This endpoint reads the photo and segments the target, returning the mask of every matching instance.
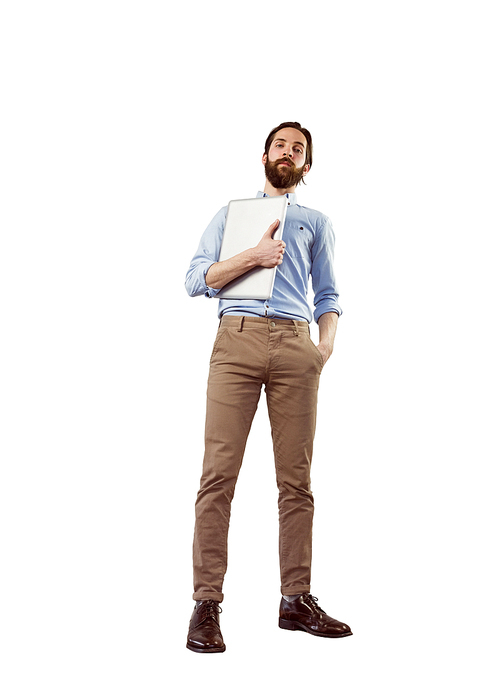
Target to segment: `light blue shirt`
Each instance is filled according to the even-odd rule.
[[[335,239],[330,219],[318,211],[298,205],[295,193],[287,194],[289,203],[282,235],[282,239],[286,244],[283,261],[277,268],[273,291],[269,300],[239,300],[219,299],[218,317],[226,314],[233,315],[276,317],[311,322],[312,314],[307,298],[309,280],[311,276],[314,298],[314,318],[316,322],[323,313],[330,312],[342,313],[338,300],[338,295],[333,268],[334,246]],[[218,262],[227,211],[227,205],[217,213],[203,234],[197,251],[191,262],[186,278],[185,286],[190,296],[204,295],[212,298],[219,290],[208,287],[205,281],[206,274],[212,264]],[[259,192],[257,197],[267,197],[263,192]]]

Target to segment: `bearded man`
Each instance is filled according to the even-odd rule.
[[[203,470],[195,507],[195,527],[193,553],[195,607],[190,622],[187,645],[190,650],[201,653],[223,652],[225,648],[219,620],[223,581],[227,566],[227,541],[231,504],[249,432],[264,384],[272,433],[278,491],[279,525],[279,549],[282,599],[279,610],[279,627],[329,638],[345,637],[352,634],[349,626],[327,615],[311,594],[312,527],[314,503],[310,485],[310,473],[316,418],[317,396],[320,375],[333,350],[338,319],[341,313],[333,268],[334,238],[331,221],[322,213],[297,204],[295,189],[312,167],[313,148],[311,134],[297,122],[285,122],[273,129],[266,140],[262,161],[265,169],[265,186],[259,197],[287,195],[288,205],[281,240],[272,238],[280,222],[273,223],[256,246],[222,262],[218,262],[227,208],[220,209],[203,235],[186,277],[186,288],[190,296],[215,296],[226,284],[255,267],[276,268],[274,287],[269,300],[238,300],[220,299],[218,312],[220,323],[211,357],[207,394],[207,405]],[[309,325],[313,317],[319,326],[319,345],[315,345],[310,338]],[[314,316],[308,304],[307,296],[310,277],[314,293]],[[256,586],[247,585],[246,594],[250,595]]]

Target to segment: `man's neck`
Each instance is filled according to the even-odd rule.
[[[277,189],[266,179],[265,186],[263,192],[269,196],[279,196],[287,194],[295,193],[296,185],[288,188],[282,189]]]

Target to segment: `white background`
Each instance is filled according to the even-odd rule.
[[[499,162],[498,25],[495,2],[392,1],[220,3],[119,2],[19,2],[4,5],[0,16],[1,85],[1,365],[2,425],[0,609],[3,681],[147,681],[187,679],[234,680],[244,674],[266,680],[283,677],[353,680],[498,680],[498,523],[498,298]],[[222,626],[228,650],[221,656],[198,656],[184,648],[192,606],[191,551],[195,496],[201,471],[206,377],[217,322],[215,301],[187,298],[183,278],[202,232],[216,211],[231,199],[252,196],[263,187],[262,146],[271,127],[295,119],[311,130],[315,145],[314,166],[298,200],[331,216],[337,238],[336,267],[344,310],[333,354],[322,375],[313,479],[316,506],[312,592],[330,614],[351,624],[354,638],[325,640],[278,629],[277,495],[264,399],[255,421],[234,501]]]

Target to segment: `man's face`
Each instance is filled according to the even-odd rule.
[[[306,151],[307,142],[305,136],[299,131],[293,128],[284,128],[277,132],[270,146],[268,155],[264,154],[262,160],[265,167],[266,177],[273,187],[277,189],[285,189],[295,187],[303,176],[309,171],[309,165],[305,165]]]

